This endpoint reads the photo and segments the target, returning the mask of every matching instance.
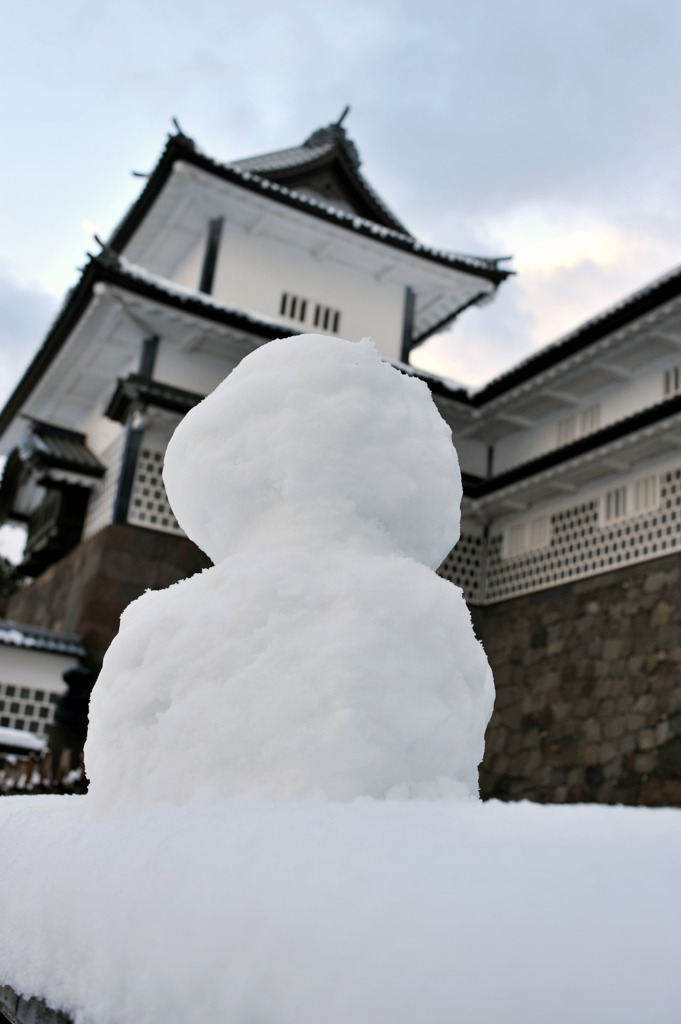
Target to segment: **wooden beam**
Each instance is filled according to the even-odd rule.
[[[205,294],[211,294],[213,285],[224,221],[224,217],[218,217],[209,221],[207,240],[199,286],[199,291]]]
[[[406,285],[405,291],[402,334],[401,353],[400,358],[403,363],[408,363],[409,358],[409,354],[413,346],[414,323],[415,301],[415,291],[410,287]]]

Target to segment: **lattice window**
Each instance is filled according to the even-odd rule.
[[[624,519],[657,509],[659,504],[659,496],[658,474],[651,474],[626,485],[622,485],[610,490],[603,495],[601,507],[602,522],[610,522]]]
[[[49,694],[44,690],[23,687],[18,688],[15,684],[0,683],[0,726],[24,730],[46,737],[53,722],[54,707],[59,694]]]
[[[603,518],[605,522],[610,522],[625,517],[627,513],[627,486],[620,486],[607,491],[602,499]]]
[[[681,364],[679,364],[664,371],[664,398],[670,397],[681,392]]]
[[[597,403],[578,412],[574,412],[557,422],[557,443],[559,447],[570,443],[599,429],[601,417],[601,404]]]
[[[119,435],[99,456],[107,468],[104,476],[93,490],[88,505],[83,534],[83,540],[87,539],[112,522],[116,494],[125,442],[125,432]]]
[[[640,514],[657,508],[659,503],[658,492],[658,474],[653,474],[635,481],[633,488],[633,510],[634,514]]]
[[[462,532],[459,541],[455,547],[445,559],[438,570],[439,575],[449,580],[461,588],[467,601],[473,603],[480,603],[482,595],[483,536]]]
[[[504,558],[515,557],[530,551],[535,551],[548,545],[550,541],[550,521],[548,515],[544,515],[510,525],[504,533],[504,540],[502,552]]]
[[[128,523],[165,532],[182,535],[182,531],[171,510],[162,480],[163,452],[148,446],[142,446],[136,465],[128,513]]]
[[[501,531],[490,536],[488,547],[485,600],[491,603],[531,591],[555,586],[573,579],[609,571],[631,563],[643,561],[681,549],[681,467],[655,476],[655,484],[651,483],[652,473],[624,489],[628,496],[640,484],[639,499],[654,501],[654,507],[642,513],[606,521],[601,518],[601,501],[598,496],[550,515],[550,539],[547,547],[512,558],[503,558],[503,535]],[[617,498],[612,498],[613,515],[617,510]],[[616,487],[610,494],[623,490]]]

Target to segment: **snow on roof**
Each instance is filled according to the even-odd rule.
[[[253,171],[260,174],[269,171],[282,170],[302,166],[319,159],[331,153],[335,147],[332,142],[317,146],[300,146],[292,147],[230,162],[229,166],[242,171]]]
[[[33,733],[27,731],[6,727],[0,727],[0,748],[5,747],[9,747],[36,751],[46,749],[46,742],[44,738],[39,737]]]
[[[504,278],[511,275],[513,271],[500,269],[497,264],[504,257],[480,257],[465,255],[437,248],[418,241],[410,235],[382,225],[353,213],[349,213],[318,198],[297,191],[248,171],[243,171],[230,165],[222,165],[210,158],[204,158],[217,167],[222,166],[232,170],[245,181],[255,183],[263,192],[270,192],[283,197],[290,197],[312,208],[323,210],[348,227],[373,235],[386,241],[398,242],[416,254],[433,257],[440,261],[464,265],[468,268],[488,272],[494,272]]]
[[[47,463],[65,467],[87,475],[102,476],[106,468],[87,446],[85,436],[81,433],[27,416],[31,426],[30,432],[25,438],[22,446],[26,451],[27,459],[35,452],[39,453]]]
[[[268,153],[262,155],[231,162],[230,166],[243,171],[252,172],[265,177],[272,173],[300,169],[310,165],[317,165],[333,155],[342,153],[350,165],[357,186],[375,205],[380,215],[389,221],[393,228],[410,236],[409,232],[359,170],[361,162],[356,145],[348,138],[343,128],[337,123],[315,131],[302,145]]]
[[[263,315],[255,315],[237,307],[226,305],[218,300],[212,295],[189,288],[171,281],[167,278],[130,261],[122,256],[117,256],[118,269],[128,276],[152,285],[157,289],[175,297],[196,303],[231,314],[251,323],[256,327],[261,326],[273,327],[287,335],[298,332],[288,325],[279,320]]]
[[[629,323],[638,316],[651,311],[681,292],[681,267],[677,266],[672,270],[654,279],[643,287],[603,310],[552,342],[542,347],[484,385],[472,391],[474,398],[484,401],[541,371],[547,365],[553,365],[575,350],[586,346]]]
[[[449,392],[455,397],[467,403],[469,392],[469,388],[464,384],[453,379],[440,376],[433,373],[416,367],[397,360],[390,360],[391,364],[396,368],[402,372],[416,377],[443,389]]]
[[[84,656],[86,652],[79,635],[44,629],[19,623],[9,620],[0,620],[0,644],[8,646],[37,650],[58,654],[68,655],[78,658]]]

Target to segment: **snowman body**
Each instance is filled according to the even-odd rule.
[[[460,590],[432,572],[457,540],[460,476],[449,430],[439,416],[425,385],[381,362],[370,342],[350,343],[317,335],[272,342],[244,360],[219,388],[184,419],[168,447],[164,476],[171,505],[184,531],[216,561],[211,568],[162,592],[148,592],[126,609],[93,693],[90,729],[85,754],[93,799],[109,806],[251,797],[273,800],[438,797],[477,797],[477,770],[494,695],[491,674]]]

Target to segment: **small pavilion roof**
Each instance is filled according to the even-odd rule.
[[[326,171],[327,187],[335,179],[337,199],[342,197],[350,208],[368,219],[411,237],[411,234],[375,191],[360,171],[361,162],[357,148],[339,122],[314,131],[301,145],[231,162],[229,166],[287,186],[298,191],[310,191],[324,198],[320,179]],[[329,202],[333,205],[333,196],[327,196]]]
[[[419,242],[401,226],[393,227],[377,219],[342,208],[323,196],[298,190],[296,182],[290,179],[286,183],[274,179],[274,172],[270,171],[267,176],[237,166],[233,163],[221,163],[200,152],[191,138],[180,133],[169,136],[166,146],[140,195],[110,236],[108,246],[119,254],[123,251],[155,202],[171,174],[176,161],[181,161],[220,179],[337,225],[360,235],[380,241],[389,246],[411,253],[426,260],[481,278],[498,285],[515,272],[498,265],[510,257],[479,257],[442,250]]]

